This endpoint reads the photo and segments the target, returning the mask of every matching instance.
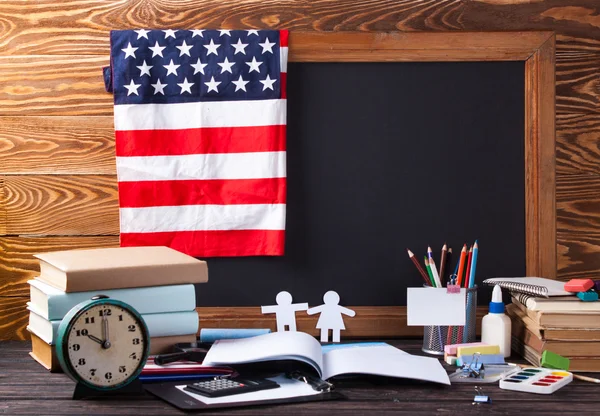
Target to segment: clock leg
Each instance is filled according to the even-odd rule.
[[[116,390],[108,391],[101,391],[92,389],[80,383],[77,383],[73,394],[73,400],[89,399],[105,397],[118,396],[132,397],[133,396],[142,396],[146,395],[141,382],[138,377],[125,386]]]

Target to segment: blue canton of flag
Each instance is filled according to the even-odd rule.
[[[169,103],[200,101],[281,99],[280,31],[263,30],[141,30],[111,31],[112,80],[116,104]]]

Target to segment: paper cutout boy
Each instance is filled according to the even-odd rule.
[[[307,314],[312,315],[320,312],[320,316],[316,328],[321,330],[320,342],[328,342],[329,330],[332,330],[333,342],[340,342],[340,331],[345,329],[342,314],[352,317],[354,317],[356,313],[354,311],[339,305],[340,298],[336,291],[329,291],[324,294],[323,298],[324,304],[307,310]]]
[[[286,291],[282,291],[277,294],[276,299],[277,305],[262,306],[261,310],[263,314],[272,313],[276,313],[277,331],[282,332],[286,330],[285,327],[288,326],[288,331],[297,331],[296,326],[296,318],[295,313],[298,311],[304,311],[308,309],[308,303],[302,303],[292,304],[292,297],[290,293]]]

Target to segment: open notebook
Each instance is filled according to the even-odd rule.
[[[528,295],[541,297],[562,296],[572,295],[572,293],[564,290],[564,282],[545,278],[535,277],[520,277],[518,278],[502,277],[490,278],[483,281],[484,284],[494,286],[492,285],[497,285],[512,292],[528,294]]]
[[[244,339],[220,340],[215,342],[207,354],[203,364],[213,366],[230,366],[237,369],[240,364],[277,362],[284,359],[307,364],[324,380],[340,375],[363,374],[413,379],[449,385],[450,381],[438,359],[411,355],[390,345],[384,343],[344,344],[323,347],[313,336],[300,332],[277,332]]]

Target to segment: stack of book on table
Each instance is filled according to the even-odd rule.
[[[570,370],[595,372],[600,371],[600,302],[584,302],[574,295],[568,296],[537,297],[526,294],[511,292],[513,304],[507,305],[506,311],[512,320],[513,349],[534,365],[539,366],[543,351],[548,350],[570,359]]]
[[[60,366],[56,358],[55,346],[61,321],[72,307],[97,295],[105,295],[130,305],[141,314],[148,328],[150,337],[150,354],[167,353],[175,343],[195,342],[199,324],[196,308],[194,284],[208,282],[208,272],[206,263],[167,247],[124,247],[113,248],[61,251],[45,253],[35,255],[40,261],[40,275],[30,282],[29,323],[27,328],[32,338],[32,357],[50,371],[60,371]]]

